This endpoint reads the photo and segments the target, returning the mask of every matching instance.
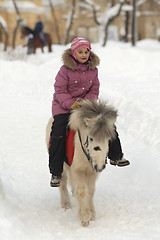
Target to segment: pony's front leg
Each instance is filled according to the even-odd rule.
[[[89,204],[89,193],[87,184],[85,180],[85,176],[81,176],[83,175],[80,176],[75,178],[74,181],[74,192],[78,202],[79,206],[79,217],[81,221],[83,226],[88,226],[92,215]]]
[[[72,207],[71,204],[69,194],[67,187],[67,178],[66,171],[64,171],[62,175],[62,179],[59,190],[60,190],[61,204],[62,208],[64,208],[66,210]]]
[[[42,53],[44,53],[44,50],[42,45],[41,48]]]
[[[78,201],[79,207],[79,217],[81,221],[83,226],[88,226],[89,224],[89,222],[91,218],[91,213],[89,204],[89,200],[87,190],[85,186],[78,186],[76,190],[76,196]]]
[[[96,212],[95,214],[95,209],[93,201],[93,198],[95,190],[95,183],[96,177],[94,176],[93,175],[90,179],[88,187],[89,191],[89,204],[91,213],[91,217],[90,220],[93,221],[95,220]]]

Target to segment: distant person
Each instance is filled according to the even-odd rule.
[[[33,48],[34,42],[34,35],[31,33],[26,36],[25,37],[25,41],[23,47],[27,47],[27,53],[28,55],[34,53],[34,46]]]
[[[41,17],[39,16],[38,15],[37,20],[34,31],[35,35],[39,35],[42,41],[42,44],[45,45],[46,45],[45,37],[43,31],[43,26],[44,28],[42,21],[41,22]]]
[[[71,48],[65,51],[63,55],[63,61],[64,65],[60,69],[56,77],[54,87],[55,91],[53,96],[52,107],[52,113],[54,120],[52,124],[52,129],[50,134],[51,138],[49,149],[49,167],[51,175],[51,179],[50,183],[51,187],[59,187],[61,180],[61,175],[63,171],[63,164],[65,157],[65,147],[66,129],[71,110],[76,108],[79,104],[79,99],[98,99],[99,93],[99,86],[98,71],[97,66],[99,63],[99,57],[91,51],[91,45],[85,38],[78,37],[73,40],[71,44]],[[122,166],[126,166],[131,163],[123,157],[123,155],[120,141],[115,127],[116,138],[109,143],[109,150],[108,157],[112,165]]]
[[[33,48],[34,41],[33,36],[34,38],[33,34],[29,34],[28,36],[27,43],[28,48],[27,51],[28,56],[29,54],[33,54],[34,52],[34,46]]]

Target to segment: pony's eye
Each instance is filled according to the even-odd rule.
[[[89,137],[90,142],[93,142],[93,138]]]

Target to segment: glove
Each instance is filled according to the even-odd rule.
[[[72,110],[74,110],[80,107],[80,102],[83,100],[80,99],[78,99],[72,104],[71,109]]]

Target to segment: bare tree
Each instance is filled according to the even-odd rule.
[[[120,0],[120,2],[114,5],[114,2],[116,1],[112,0],[111,2],[111,6],[105,13],[106,18],[105,16],[104,27],[104,37],[102,46],[105,46],[107,41],[108,33],[108,27],[115,19],[115,18],[119,16],[123,5],[124,4],[124,0]]]
[[[97,25],[101,25],[101,24],[98,20],[97,16],[97,12],[95,4],[91,1],[89,0],[83,0],[84,3],[88,4],[91,8],[93,12],[93,16],[94,20]]]
[[[88,4],[92,9],[93,13],[93,17],[96,24],[100,26],[100,25],[103,26],[104,33],[103,42],[102,46],[105,46],[107,41],[108,33],[108,27],[113,20],[120,14],[122,6],[123,5],[125,0],[119,0],[118,4],[117,2],[116,4],[117,0],[110,0],[109,5],[105,12],[104,13],[104,18],[103,16],[104,21],[102,23],[102,21],[100,22],[97,17],[97,11],[94,3],[90,0],[84,0],[84,3]]]
[[[12,45],[13,49],[15,49],[15,45],[16,39],[17,31],[19,27],[21,22],[22,22],[22,17],[21,19],[20,13],[15,0],[12,0],[16,11],[17,16],[17,20],[13,35]]]
[[[73,22],[73,18],[75,11],[76,0],[72,0],[72,5],[70,13],[68,16],[68,19],[67,24],[65,37],[64,44],[67,44],[68,43],[69,35]]]
[[[136,42],[136,0],[133,0],[133,6],[132,21],[132,46],[135,46]]]
[[[58,40],[58,44],[62,43],[61,42],[59,31],[59,29],[56,17],[54,7],[51,0],[49,0],[49,4],[51,9],[52,14],[55,25],[57,38]]]
[[[129,28],[129,24],[130,14],[131,8],[128,10],[128,7],[127,8],[127,9],[124,10],[123,8],[124,12],[125,10],[125,28],[124,39],[122,39],[126,42],[128,42],[128,38]],[[126,0],[126,2],[127,6],[129,6],[130,6],[130,0]]]

